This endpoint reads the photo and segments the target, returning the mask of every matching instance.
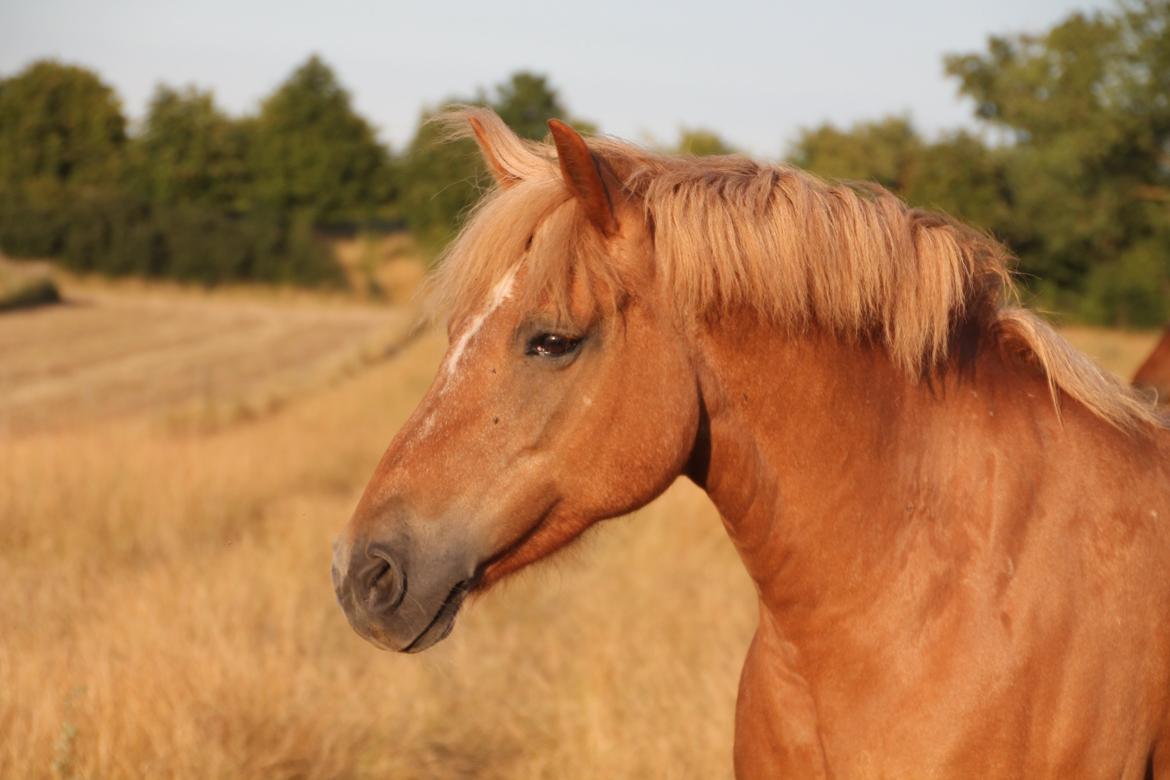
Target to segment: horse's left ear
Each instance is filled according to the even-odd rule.
[[[502,163],[498,157],[490,141],[482,122],[476,116],[469,116],[468,121],[471,127],[485,163],[494,177],[501,187],[506,188],[518,182],[519,178],[510,172]]]
[[[610,188],[605,179],[613,180],[613,175],[606,176],[605,163],[593,155],[583,138],[573,129],[557,119],[552,119],[547,122],[557,150],[560,167],[566,184],[581,204],[592,223],[605,235],[613,235],[617,230],[617,221],[614,212]]]

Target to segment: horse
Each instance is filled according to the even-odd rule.
[[[449,347],[430,389],[386,450],[334,548],[332,583],[355,632],[383,649],[416,653],[448,636],[464,598],[563,548],[595,523],[645,506],[678,478],[689,478],[709,495],[758,593],[758,625],[742,667],[730,761],[738,777],[1170,777],[1170,433],[1150,405],[1071,347],[1040,318],[1014,302],[1010,255],[994,240],[947,217],[911,208],[880,188],[819,179],[800,170],[733,157],[666,156],[605,136],[586,139],[562,122],[549,121],[551,143],[522,140],[488,109],[463,108],[445,118],[454,135],[474,136],[494,181],[447,250],[431,282],[431,297],[448,317]]]
[[[1136,387],[1154,391],[1159,402],[1165,405],[1170,399],[1170,327],[1168,327],[1151,353],[1135,373],[1131,382]]]

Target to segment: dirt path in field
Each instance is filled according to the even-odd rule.
[[[82,290],[69,294],[67,304],[0,315],[0,433],[16,434],[133,415],[165,415],[196,424],[213,424],[265,412],[296,394],[320,386],[392,352],[408,338],[417,317],[409,309],[308,301],[268,301],[167,292]]]

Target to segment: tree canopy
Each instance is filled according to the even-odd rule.
[[[896,117],[861,123],[847,129],[825,126],[803,132],[791,150],[792,160],[825,176],[875,180],[916,204],[941,209],[986,228],[1005,241],[1020,257],[1024,281],[1049,305],[1095,321],[1150,325],[1170,319],[1170,1],[1134,0],[1106,13],[1075,13],[1043,33],[990,37],[984,51],[948,56],[945,71],[957,80],[960,94],[970,99],[984,133],[957,132],[927,142],[905,118]]]
[[[795,164],[829,178],[862,180],[875,182],[916,204],[944,212],[978,225],[1003,227],[1007,218],[1002,186],[1003,169],[1001,155],[989,148],[975,135],[962,131],[948,134],[933,142],[925,140],[907,117],[895,116],[879,120],[859,123],[847,129],[840,129],[828,124],[802,132],[790,150],[789,158]]]
[[[160,204],[194,203],[212,206],[218,205],[230,211],[242,209],[246,204],[251,175],[248,165],[249,142],[253,127],[251,122],[231,119],[216,106],[211,93],[190,87],[179,90],[160,84],[155,90],[139,135],[132,140],[130,149],[132,185],[147,199]]]
[[[15,186],[31,184],[101,183],[116,176],[126,138],[126,124],[117,95],[92,72],[76,66],[46,60],[33,63],[15,76],[0,82],[0,186]]]
[[[960,81],[960,92],[973,100],[977,117],[1009,135],[1006,171],[1014,211],[1012,230],[1021,246],[1025,269],[1057,298],[1075,296],[1086,300],[1084,313],[1098,319],[1112,315],[1126,322],[1151,323],[1167,318],[1170,289],[1170,76],[1170,2],[1151,0],[1123,6],[1115,13],[1074,14],[1044,34],[990,38],[985,52],[947,57],[946,70]]]
[[[494,89],[491,96],[481,93],[469,99],[452,99],[444,102],[439,108],[422,112],[413,139],[399,163],[398,174],[400,212],[414,231],[427,243],[433,246],[441,244],[453,234],[461,219],[490,181],[474,143],[469,140],[449,142],[431,119],[444,107],[461,104],[489,105],[522,137],[536,140],[546,136],[548,119],[560,118],[585,131],[593,129],[589,123],[569,118],[569,112],[545,77],[529,72],[518,72]]]
[[[712,130],[697,128],[685,128],[680,131],[679,139],[674,151],[678,153],[696,156],[727,155],[738,151]]]
[[[327,65],[315,55],[297,69],[264,103],[254,125],[250,156],[255,201],[274,210],[305,211],[313,221],[324,223],[344,221],[368,215],[391,196],[388,152],[378,141],[371,125],[353,110],[350,96]]]

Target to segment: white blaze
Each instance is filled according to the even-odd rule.
[[[488,319],[510,296],[517,268],[514,267],[498,282],[491,294],[487,307],[482,311],[474,316],[452,348],[446,364],[446,372],[449,377],[454,377],[467,346]]]
[[[456,378],[459,365],[470,342],[481,329],[488,319],[511,295],[514,280],[518,266],[512,268],[493,288],[486,307],[472,318],[451,349],[445,365],[440,372],[441,383],[436,392],[436,401],[448,391]],[[437,420],[438,412],[436,405],[432,402],[431,410],[423,420],[412,438],[412,442],[422,441],[433,429]]]

